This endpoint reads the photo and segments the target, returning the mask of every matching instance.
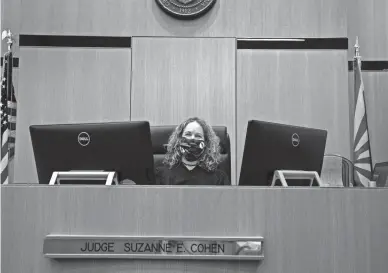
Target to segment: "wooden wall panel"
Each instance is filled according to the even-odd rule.
[[[18,95],[18,108],[15,165],[15,182],[34,183],[38,181],[35,166],[29,132],[29,125],[36,124],[87,122],[120,121],[129,120],[130,112],[130,86],[131,58],[129,49],[81,49],[57,48],[53,49],[43,48],[22,48],[20,64],[20,81]]]
[[[388,161],[388,72],[382,72],[364,71],[362,75],[364,84],[365,92],[366,109],[367,113],[371,149],[373,167],[375,163]],[[354,98],[354,74],[352,71],[349,75],[349,91],[352,96],[351,105],[352,117],[351,121],[352,123],[351,132],[353,132]]]
[[[356,36],[359,36],[359,42],[361,55],[363,56],[363,60],[388,60],[388,13],[388,0],[348,0],[348,27],[349,49],[349,58],[352,59],[354,55],[353,47],[354,47]]]
[[[115,188],[71,186],[62,187],[6,186],[2,189],[3,210],[2,214],[3,232],[3,267],[1,272],[8,273],[182,273],[352,273],[386,273],[388,265],[388,249],[386,245],[388,238],[388,214],[387,189],[297,189],[242,188],[222,187],[132,187],[119,186]],[[133,260],[50,260],[42,255],[43,237],[50,234],[153,236],[264,236],[264,262],[193,261]]]
[[[283,50],[279,51],[273,50],[239,50],[237,57],[237,169],[239,174],[240,166],[244,147],[246,130],[248,120],[254,119],[326,129],[328,130],[328,138],[326,148],[326,153],[336,153],[349,157],[350,153],[349,114],[349,104],[346,51],[301,51]]]
[[[134,38],[132,45],[132,73],[131,120],[149,120],[152,125],[159,125],[178,124],[190,116],[198,116],[204,118],[212,125],[226,125],[231,139],[232,163],[232,181],[234,181],[235,173],[235,78],[236,42],[233,38]]]
[[[3,0],[7,2],[21,1],[21,8],[20,17],[13,17],[7,14],[9,20],[21,20],[21,33],[28,34],[66,34],[114,36],[118,35],[131,36],[201,36],[224,37],[334,37],[345,37],[347,30],[346,1],[330,0],[301,0],[297,1],[281,0],[218,0],[215,6],[211,12],[198,20],[182,22],[174,19],[162,12],[154,0],[121,0],[117,1],[105,0],[37,0],[33,1],[25,0]]]

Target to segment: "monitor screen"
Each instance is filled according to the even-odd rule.
[[[37,125],[30,126],[30,132],[36,165],[39,182],[42,184],[48,184],[53,172],[58,171],[113,171],[117,172],[119,181],[125,180],[131,180],[138,184],[144,185],[155,184],[153,156],[149,123],[145,121],[135,121],[133,122],[99,123],[75,124]]]
[[[239,185],[264,186],[271,186],[273,175],[275,170],[289,170],[316,171],[320,175],[322,167],[327,137],[327,131],[323,130],[259,121],[251,119],[248,123],[244,150],[240,174]],[[287,180],[289,186],[305,186],[309,185],[308,181]]]

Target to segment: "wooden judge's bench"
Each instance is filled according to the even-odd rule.
[[[286,188],[216,187],[102,186],[54,186],[31,184],[1,186],[2,215],[2,273],[112,273],[135,272],[142,273],[171,272],[204,272],[321,273],[337,272],[344,273],[388,273],[388,190],[377,188]],[[214,250],[220,244],[226,246],[222,253],[207,255],[200,253],[200,244],[191,243],[191,249],[198,252],[179,255],[175,253],[158,253],[154,250],[134,252],[135,242],[139,245],[148,240],[162,242],[172,238],[183,241],[215,241]],[[228,242],[258,241],[260,247],[237,253],[228,251]],[[92,249],[87,253],[80,251],[88,247]],[[132,254],[123,250],[132,248]]]

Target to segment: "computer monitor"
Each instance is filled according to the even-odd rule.
[[[240,174],[239,185],[246,186],[271,186],[273,175],[275,170],[292,170],[315,171],[320,175],[322,167],[327,135],[327,131],[318,129],[307,128],[260,121],[252,120],[248,122],[244,151]],[[289,186],[309,186],[309,180],[287,180]]]
[[[117,172],[119,181],[125,180],[131,180],[138,184],[144,185],[151,184],[155,184],[153,156],[149,122],[143,121],[132,121],[130,122],[102,123],[67,124],[47,125],[34,125],[30,126],[30,132],[36,165],[39,182],[42,184],[48,184],[53,172],[58,171],[113,171]]]
[[[377,178],[376,185],[378,187],[388,187],[388,162],[382,162],[380,163],[376,163],[375,165],[373,175]]]

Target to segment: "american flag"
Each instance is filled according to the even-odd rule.
[[[13,59],[12,52],[9,52],[4,55],[2,82],[1,89],[1,141],[2,145],[1,150],[1,184],[9,184],[9,163],[13,160],[15,152],[16,116],[16,102],[15,91],[13,86],[12,79]]]
[[[366,107],[364,91],[364,86],[362,78],[361,69],[361,61],[360,57],[355,57],[354,63],[355,91],[355,105],[354,128],[354,166],[355,164],[354,174],[355,186],[361,186],[368,187],[369,182],[372,178],[372,163],[370,143],[366,111]]]

